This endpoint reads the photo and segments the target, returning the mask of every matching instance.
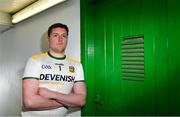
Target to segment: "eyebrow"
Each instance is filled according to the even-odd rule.
[[[67,36],[67,33],[62,33],[61,35],[66,34]],[[59,35],[58,33],[50,33],[53,34],[58,34]]]

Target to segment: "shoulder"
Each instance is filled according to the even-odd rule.
[[[72,62],[76,64],[82,64],[80,62],[71,57],[67,56],[66,57],[67,60]]]
[[[35,60],[49,56],[48,55],[48,53],[46,51],[45,53],[37,54],[32,56],[31,59],[34,60]]]

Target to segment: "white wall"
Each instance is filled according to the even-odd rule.
[[[66,50],[66,54],[80,61],[80,0],[68,0],[66,3],[60,4],[26,20],[17,24],[12,28],[4,33],[0,34],[0,115],[11,115],[9,116],[16,115],[20,115],[21,107],[21,81],[24,68],[26,62],[28,58],[34,54],[38,54],[46,51],[47,49],[46,38],[45,33],[50,25],[54,23],[59,22],[64,23],[68,25],[70,30],[69,41],[68,46]]]

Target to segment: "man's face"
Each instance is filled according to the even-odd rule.
[[[50,49],[55,52],[58,53],[64,53],[65,48],[66,48],[68,36],[66,30],[63,28],[54,28],[52,31],[48,40]]]

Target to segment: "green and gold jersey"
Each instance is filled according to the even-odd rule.
[[[57,91],[62,93],[67,94],[71,93],[74,83],[81,81],[84,81],[84,76],[82,67],[81,63],[78,62],[74,60],[69,57],[65,56],[62,58],[58,58],[53,56],[48,52],[46,53],[45,53],[33,56],[28,60],[24,73],[23,80],[30,79],[40,80],[39,81],[39,87],[44,87],[54,91]],[[23,110],[22,115],[35,116],[39,116],[48,115],[53,116],[66,115],[67,111],[67,108],[63,107],[59,107],[61,108],[48,110],[38,111],[24,111]]]

